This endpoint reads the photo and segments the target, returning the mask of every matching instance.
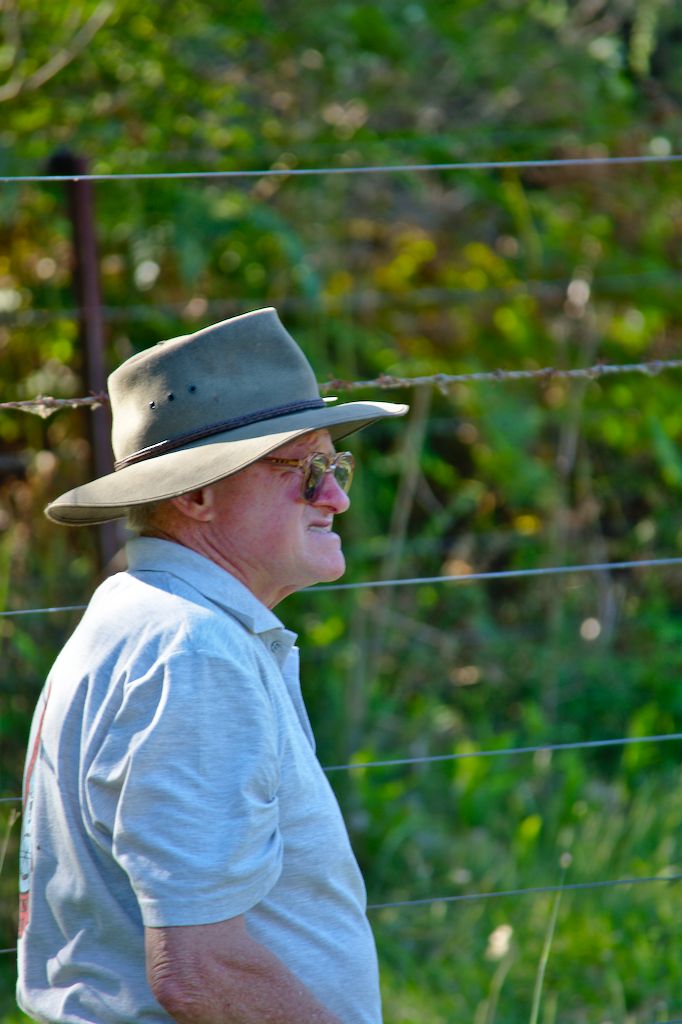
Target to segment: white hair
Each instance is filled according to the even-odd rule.
[[[163,500],[132,506],[128,509],[126,516],[126,525],[130,531],[139,535],[149,533],[153,534],[157,525],[157,519],[159,511],[167,502]]]

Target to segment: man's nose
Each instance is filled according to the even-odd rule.
[[[340,486],[335,477],[333,472],[329,471],[324,474],[323,480],[313,504],[327,507],[333,510],[334,514],[339,514],[346,511],[351,503],[348,495]]]

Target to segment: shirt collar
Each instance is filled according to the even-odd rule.
[[[129,570],[133,573],[141,571],[167,573],[177,576],[237,619],[253,634],[267,633],[276,630],[284,633],[285,648],[290,648],[297,637],[286,629],[275,614],[268,608],[243,584],[227,571],[206,557],[182,545],[170,541],[148,537],[136,537],[125,544]]]

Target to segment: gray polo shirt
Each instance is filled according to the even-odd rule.
[[[378,1024],[381,1020],[376,953],[366,917],[364,887],[336,801],[315,755],[313,738],[300,691],[295,636],[237,580],[203,556],[169,542],[140,537],[128,544],[129,569],[102,584],[53,668],[35,714],[27,758],[21,864],[22,936],[19,943],[18,1004],[37,1021],[112,1024],[170,1021],[151,993],[145,976],[143,926],[205,925],[245,913],[250,934],[273,951],[345,1024]]]

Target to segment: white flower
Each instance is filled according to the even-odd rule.
[[[512,926],[508,924],[502,924],[495,928],[488,938],[488,944],[486,952],[486,958],[490,960],[499,960],[506,956],[509,951],[513,932]]]

